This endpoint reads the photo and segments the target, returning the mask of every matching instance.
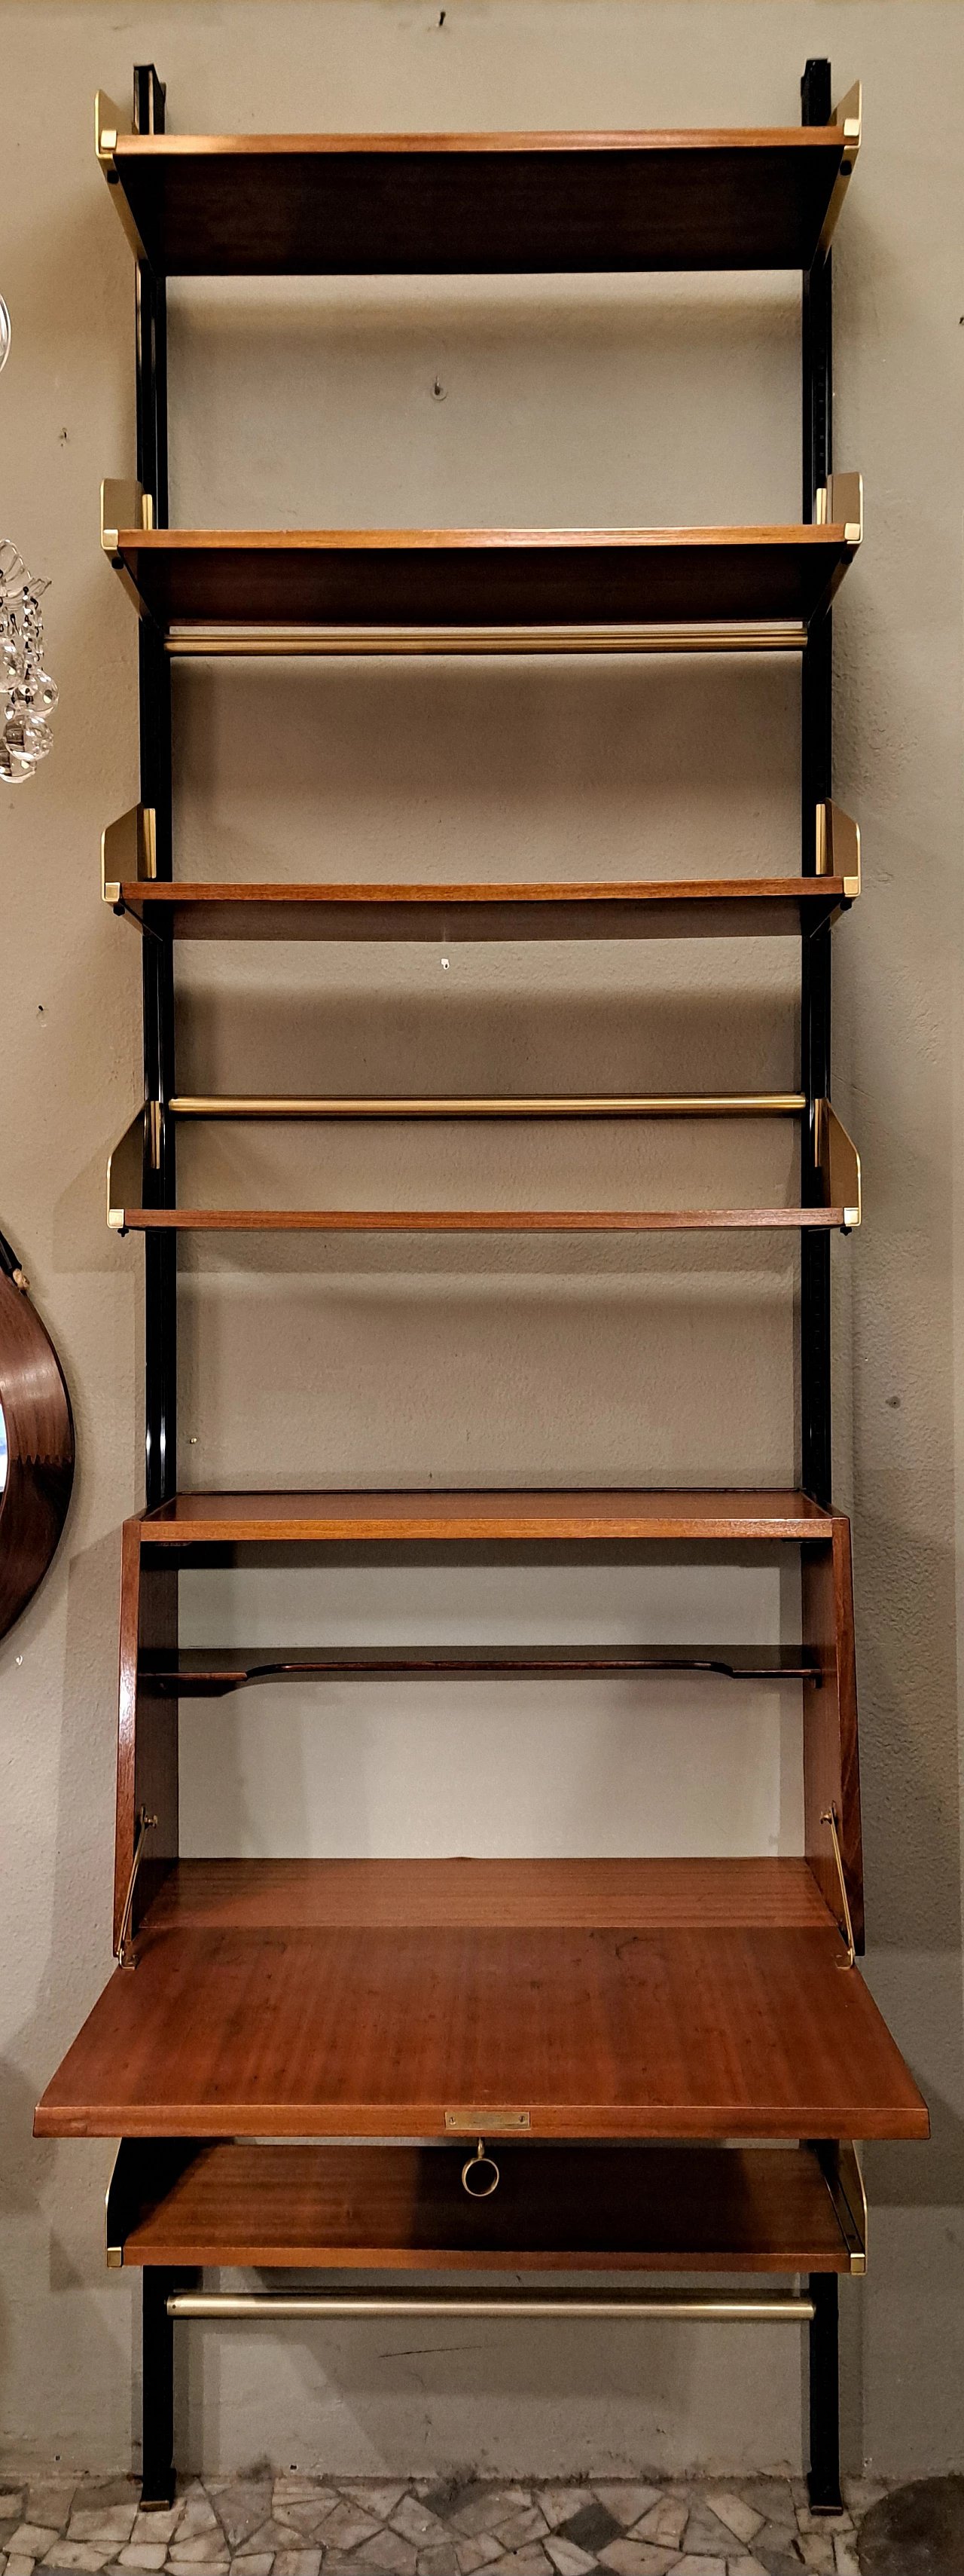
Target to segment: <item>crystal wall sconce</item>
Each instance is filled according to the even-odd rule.
[[[15,785],[29,778],[53,744],[47,719],[57,704],[58,690],[44,666],[44,634],[40,599],[48,584],[31,576],[13,542],[0,539],[0,781]],[[11,335],[10,317],[5,302],[0,297],[0,371],[9,355]]]

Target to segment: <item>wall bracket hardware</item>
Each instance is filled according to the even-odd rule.
[[[157,845],[155,808],[138,804],[106,827],[102,835],[101,850],[101,872],[102,900],[116,911],[123,910],[122,882],[153,883],[157,880]]]
[[[817,876],[828,875],[842,878],[846,900],[853,901],[859,897],[861,886],[861,837],[858,823],[830,800],[818,803],[816,810],[816,841],[815,872]]]

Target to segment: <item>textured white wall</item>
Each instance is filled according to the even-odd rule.
[[[839,604],[836,793],[864,823],[867,898],[836,935],[835,1099],[865,1151],[866,1231],[834,1252],[840,1501],[854,1509],[871,1978],[934,2108],[935,2145],[872,2154],[872,2273],[843,2303],[848,2446],[894,2470],[959,2465],[964,2306],[955,1440],[959,1281],[955,1055],[961,1011],[961,12],[911,0],[449,0],[448,8],[361,0],[0,1],[2,274],[16,337],[0,390],[0,521],[47,575],[50,663],[63,688],[53,759],[1,809],[4,942],[0,1220],[27,1262],[73,1386],[81,1457],[69,1532],[47,1589],[0,1652],[4,1940],[0,2416],[5,2456],[123,2467],[131,2454],[129,2284],[103,2278],[99,2206],[110,2150],[30,2142],[32,2104],[108,1971],[119,1520],[139,1502],[140,1248],[105,1233],[103,1158],[139,1094],[139,944],[97,902],[97,836],[137,793],[135,619],[97,551],[98,477],[133,470],[131,262],[90,151],[94,86],[127,96],[132,60],[155,58],[181,131],[794,122],[805,55],[830,52],[838,91],[864,76],[867,137],[836,254],[837,463],[864,468],[869,535]],[[172,507],[183,523],[777,519],[798,512],[796,311],[786,279],[180,287],[171,293]],[[183,1245],[182,1476],[188,1482],[779,1480],[793,1474],[794,1257],[781,1243],[350,1242],[291,1238]],[[789,664],[194,666],[175,675],[178,863],[184,874],[529,877],[794,866],[798,689]],[[798,1696],[670,1684],[456,1690],[264,1695],[184,1716],[185,1840],[192,1849],[792,1849],[799,1846]],[[196,950],[182,977],[179,1074],[194,1087],[756,1087],[794,1080],[793,955],[765,942],[648,948],[435,950]],[[472,2462],[501,2473],[797,2461],[801,2383],[795,2339],[725,2329],[405,2333],[371,2326],[343,2335],[193,2335],[182,2393],[182,2457],[387,2470]],[[609,1567],[577,1584],[538,1554],[524,1567],[391,1567],[184,1589],[192,1636],[486,1635],[758,1635],[793,1631],[775,1572]],[[565,1131],[528,1156],[522,1137],[302,1138],[305,1190],[525,1194],[527,1170],[577,1199],[684,1176],[684,1136]],[[694,1140],[691,1186],[788,1173],[786,1135]],[[243,1169],[269,1192],[281,1138],[225,1134],[205,1166],[228,1195]]]

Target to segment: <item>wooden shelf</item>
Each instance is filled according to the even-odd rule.
[[[400,1234],[519,1234],[624,1233],[723,1230],[853,1230],[862,1222],[860,1157],[828,1100],[814,1104],[819,1199],[813,1204],[729,1208],[712,1205],[666,1209],[584,1208],[327,1207],[251,1208],[172,1205],[159,1187],[164,1135],[174,1123],[258,1122],[305,1123],[446,1121],[533,1122],[677,1118],[687,1121],[805,1116],[807,1103],[804,1093],[633,1097],[390,1097],[177,1096],[164,1105],[149,1102],[134,1118],[108,1160],[107,1221],[113,1231],[304,1231]]]
[[[363,1232],[415,1234],[519,1234],[622,1233],[725,1230],[852,1230],[857,1218],[842,1205],[832,1208],[766,1208],[723,1210],[643,1211],[533,1211],[259,1210],[230,1210],[126,1208],[117,1214],[116,1231],[268,1232],[279,1231]]]
[[[136,1974],[117,1969],[36,2110],[37,2135],[441,2137],[452,2124],[484,2134],[488,2114],[524,2111],[537,2137],[836,2138],[927,2135],[927,2111],[839,1934],[805,1860],[467,1860],[442,1861],[181,1861],[171,1868],[139,1932]]]
[[[848,910],[851,898],[841,877],[492,886],[157,883],[119,881],[112,908],[140,926],[169,928],[175,937],[191,939],[419,941],[431,944],[462,941],[566,940],[809,934]]]
[[[828,800],[815,807],[814,873],[801,876],[525,883],[231,883],[158,880],[156,815],[151,807],[136,806],[107,826],[102,836],[102,893],[105,903],[137,924],[177,938],[224,939],[468,942],[783,935],[807,936],[836,919],[860,895],[861,835],[856,821]]]
[[[243,1687],[279,1680],[317,1680],[502,1677],[513,1674],[532,1678],[590,1674],[628,1676],[646,1673],[697,1673],[738,1680],[799,1680],[821,1684],[820,1662],[812,1650],[788,1646],[633,1646],[597,1643],[565,1646],[430,1646],[375,1649],[371,1647],[187,1649],[144,1653],[139,1660],[139,1677],[159,1698],[221,1698]]]
[[[472,2200],[460,2184],[469,2141],[443,2148],[125,2141],[118,2154],[107,2202],[108,2264],[202,2267],[574,2272],[600,2270],[777,2273],[863,2271],[865,2258],[863,2210],[851,2159],[843,2169],[856,2211],[835,2173],[812,2149],[569,2147],[493,2139],[501,2179],[490,2200]]]
[[[209,531],[142,528],[137,486],[104,485],[102,545],[140,608],[152,616],[176,653],[241,650],[442,651],[694,649],[801,649],[811,624],[829,605],[861,539],[860,493],[835,496],[847,517],[824,524],[759,528]],[[859,476],[836,477],[838,486],[859,487]]]
[[[627,1541],[664,1543],[828,1542],[835,1530],[847,1532],[847,1520],[793,1489],[576,1489],[324,1491],[185,1491],[125,1525],[138,1542],[155,1549],[253,1544],[558,1542],[593,1545]]]
[[[177,275],[292,274],[362,275],[772,268],[807,269],[831,236],[860,140],[859,96],[851,94],[829,126],[728,131],[246,136],[139,136],[124,130],[130,121],[101,93],[97,108],[97,152],[133,245],[162,273]]]

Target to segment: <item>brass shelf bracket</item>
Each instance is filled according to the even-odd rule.
[[[816,847],[815,872],[817,876],[831,876],[843,879],[844,898],[850,903],[859,897],[861,889],[861,838],[859,826],[854,819],[828,800],[816,806]]]
[[[848,2251],[850,2272],[854,2276],[864,2276],[867,2270],[868,2210],[865,2185],[858,2152],[853,2141],[814,2141],[814,2149]]]
[[[830,247],[843,205],[848,185],[856,164],[862,137],[862,84],[857,80],[834,109],[833,124],[844,131],[844,152],[827,211],[819,243],[820,252],[825,254]]]
[[[847,1232],[860,1227],[862,1211],[861,1166],[859,1153],[828,1099],[822,1098],[815,1103],[815,1154],[823,1185],[823,1202],[827,1207],[842,1208],[842,1231]]]
[[[138,1963],[130,1931],[130,1927],[136,1883],[147,1833],[157,1826],[157,1817],[140,1808],[137,1817],[137,1830],[132,1864],[115,1955],[118,1967],[124,1970],[133,1970]]]
[[[847,1964],[850,1969],[854,1968],[856,1960],[856,1950],[839,1838],[836,1805],[832,1806],[821,1813],[821,1821],[830,1827],[840,1891],[844,1921],[841,1927],[845,1936],[848,1953]]]
[[[813,524],[843,527],[845,543],[855,550],[863,541],[863,478],[860,472],[830,473],[825,484],[818,487]]]
[[[106,827],[101,839],[101,889],[103,902],[119,913],[124,910],[121,889],[123,882],[154,883],[157,878],[156,843],[156,814],[154,808],[136,805]]]

